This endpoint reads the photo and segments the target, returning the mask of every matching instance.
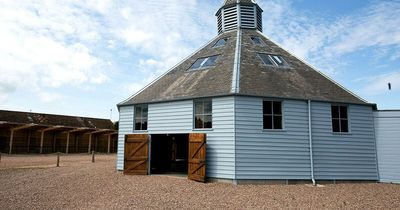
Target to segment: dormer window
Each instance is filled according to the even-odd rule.
[[[258,54],[262,61],[263,61],[264,65],[270,66],[283,67],[288,67],[288,65],[287,63],[282,56],[278,55],[267,54],[263,53],[260,53]]]
[[[224,38],[220,39],[215,43],[213,47],[215,48],[216,47],[220,47],[225,45],[228,40],[228,38]]]
[[[189,70],[197,70],[214,66],[216,62],[217,58],[218,60],[218,55],[213,55],[215,56],[206,57],[197,59],[195,63],[191,66]]]
[[[263,42],[260,37],[256,36],[252,36],[251,39],[253,43],[254,44],[259,45],[263,44]]]

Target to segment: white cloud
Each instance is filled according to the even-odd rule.
[[[97,24],[78,2],[70,1],[42,1],[35,0],[31,1],[14,1],[0,2],[0,80],[2,81],[0,85],[0,94],[5,94],[5,89],[12,90],[7,93],[21,89],[25,91],[33,91],[41,98],[54,98],[55,94],[42,96],[39,90],[51,87],[70,86],[78,86],[84,83],[92,83],[97,84],[106,81],[107,77],[101,68],[103,61],[92,52],[91,45],[100,39],[101,33],[96,28]]]
[[[396,55],[400,54],[400,27],[398,27],[400,20],[400,1],[375,1],[366,8],[354,12],[350,15],[337,18],[336,20],[330,21],[313,17],[312,14],[299,12],[293,8],[289,1],[261,1],[262,8],[269,8],[268,15],[264,14],[264,33],[268,35],[281,44],[287,49],[302,58],[309,60],[324,71],[330,74],[334,74],[339,67],[347,64],[338,62],[340,56],[350,53],[357,52],[369,47],[394,47],[396,50],[393,55],[387,55],[395,59]]]
[[[38,95],[40,100],[45,103],[49,103],[57,101],[62,99],[63,97],[62,95],[57,93],[47,92],[46,92],[41,91],[36,94]]]

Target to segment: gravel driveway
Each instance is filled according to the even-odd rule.
[[[183,178],[164,176],[126,176],[115,171],[115,155],[100,155],[96,157],[96,163],[90,163],[91,156],[86,155],[61,156],[61,167],[55,167],[55,156],[3,156],[0,165],[0,209],[400,209],[400,185],[380,184],[348,184],[326,185],[319,187],[313,187],[309,185],[242,185],[238,186],[220,183],[211,183],[205,184],[193,182]]]

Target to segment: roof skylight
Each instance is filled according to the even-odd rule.
[[[263,44],[263,42],[260,37],[256,36],[252,36],[251,39],[253,43],[254,44],[259,45]]]
[[[218,55],[215,55],[213,56],[202,58],[197,59],[195,63],[190,67],[190,70],[196,70],[204,68],[207,68],[215,65],[217,58],[218,60]]]
[[[258,54],[261,59],[265,65],[270,66],[284,67],[288,67],[288,65],[286,61],[284,60],[282,56],[278,55],[267,54],[263,53],[260,53]]]
[[[215,43],[213,47],[217,47],[224,46],[226,43],[228,39],[229,38],[223,38],[221,39],[220,39]]]

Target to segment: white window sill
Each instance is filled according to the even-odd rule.
[[[352,135],[352,133],[350,132],[332,132],[332,135],[340,135],[338,136],[342,135],[346,135],[344,136],[348,135]]]
[[[286,130],[284,129],[262,129],[263,132],[273,132],[271,133],[278,132],[276,133],[286,132]]]
[[[211,128],[206,128],[202,129],[198,128],[196,129],[192,129],[192,131],[212,131],[215,129]]]

